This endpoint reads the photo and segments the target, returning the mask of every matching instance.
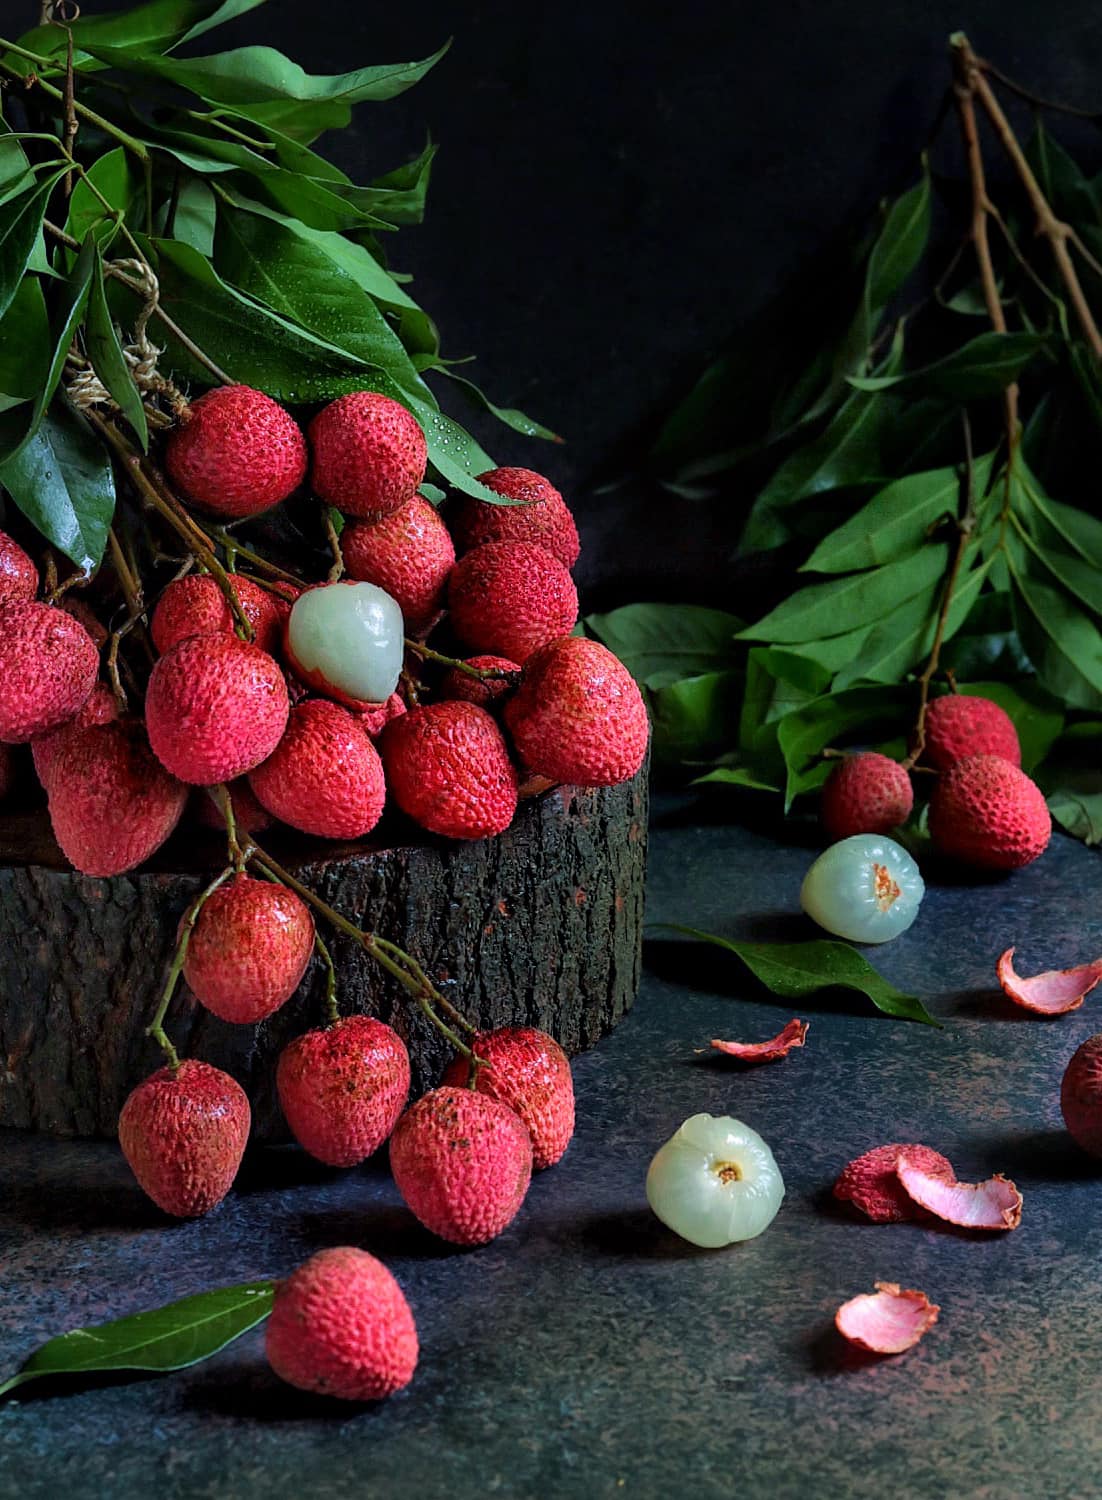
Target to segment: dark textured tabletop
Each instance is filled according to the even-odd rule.
[[[489,1247],[460,1253],[429,1237],[403,1209],[382,1159],[347,1174],[332,1173],[285,1149],[250,1159],[232,1197],[206,1221],[169,1225],[142,1199],[114,1146],[0,1136],[0,1379],[48,1335],[219,1285],[284,1273],[321,1246],[355,1243],[381,1255],[397,1274],[417,1315],[423,1358],[411,1388],[377,1408],[341,1407],[283,1387],[265,1366],[259,1331],[188,1372],[34,1395],[32,1386],[0,1406],[0,1495],[28,1497],[409,1497],[782,1497],[1094,1497],[1102,1487],[1102,1168],[1080,1154],[1063,1131],[1058,1102],[1060,1075],[1075,1046],[1102,1025],[1102,998],[1052,1022],[1015,1012],[994,988],[994,958],[1013,941],[1024,973],[1102,953],[1098,855],[1058,835],[1042,861],[1004,881],[931,887],[915,927],[871,957],[891,980],[926,999],[944,1031],[885,1019],[858,996],[818,995],[799,1012],[811,1022],[806,1048],[754,1071],[696,1052],[714,1037],[765,1038],[792,1014],[718,951],[697,952],[659,938],[650,945],[638,1007],[616,1033],[577,1063],[578,1133],[562,1165],[537,1177],[515,1224]],[[796,899],[810,849],[742,829],[697,823],[692,809],[665,804],[654,827],[649,916],[736,936],[810,936]],[[782,1212],[760,1239],[723,1251],[699,1252],[668,1233],[648,1212],[642,1185],[650,1155],[689,1113],[733,1113],[770,1142],[788,1185]],[[1021,1229],[1003,1236],[860,1222],[829,1199],[838,1167],[867,1147],[894,1140],[924,1140],[947,1154],[965,1180],[1005,1171],[1026,1199]],[[906,1356],[878,1361],[849,1357],[831,1327],[837,1304],[881,1279],[921,1288],[943,1308],[938,1325]]]

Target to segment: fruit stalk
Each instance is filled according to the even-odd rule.
[[[496,668],[478,668],[466,661],[445,655],[429,647],[421,641],[406,637],[405,642],[406,649],[416,654],[425,660],[446,666],[474,679],[483,682],[496,680],[519,681],[520,674]]]
[[[178,1069],[181,1061],[174,1046],[164,1030],[164,1021],[186,959],[190,939],[200,912],[207,901],[235,872],[232,866],[228,866],[198,895],[188,908],[182,920],[178,940],[156,1013],[146,1033],[159,1045],[173,1071]]]

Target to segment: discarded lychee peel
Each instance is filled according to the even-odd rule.
[[[1064,970],[1051,970],[1029,977],[1017,975],[1013,965],[1015,949],[1012,945],[1001,955],[996,964],[996,972],[1002,990],[1013,1003],[1033,1013],[1048,1016],[1063,1015],[1081,1007],[1085,998],[1102,979],[1102,958]]]
[[[931,1303],[924,1292],[914,1289],[902,1289],[897,1283],[877,1282],[873,1293],[856,1295],[840,1306],[835,1315],[835,1327],[848,1342],[865,1351],[885,1355],[898,1355],[915,1346],[938,1320],[940,1307]]]
[[[834,1185],[833,1194],[836,1199],[850,1202],[863,1215],[877,1223],[906,1222],[920,1217],[921,1211],[904,1189],[896,1174],[897,1161],[903,1156],[932,1176],[951,1182],[955,1181],[955,1173],[949,1160],[928,1146],[919,1144],[892,1143],[871,1149],[846,1164]]]
[[[977,1184],[950,1181],[922,1169],[907,1152],[897,1159],[896,1173],[903,1189],[916,1205],[943,1221],[962,1228],[987,1231],[1004,1231],[1016,1229],[1021,1221],[1023,1198],[1015,1184],[1000,1173]]]
[[[808,1024],[797,1018],[792,1018],[777,1035],[765,1041],[750,1043],[713,1039],[710,1046],[725,1055],[746,1063],[754,1064],[772,1061],[785,1057],[795,1048],[805,1046]]]

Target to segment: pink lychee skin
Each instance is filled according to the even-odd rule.
[[[504,720],[527,772],[554,782],[586,786],[614,785],[637,774],[646,756],[649,728],[646,708],[636,683],[617,658],[600,643],[586,638],[565,636],[549,644],[526,661],[521,686],[505,703]]]
[[[421,1097],[400,1119],[390,1140],[390,1158],[393,1177],[404,1201],[424,1226],[441,1238],[460,1245],[485,1244],[500,1234],[518,1213],[528,1188],[533,1164],[532,1143],[526,1126],[515,1112],[497,1099],[471,1089],[442,1086]]]
[[[341,548],[348,573],[352,579],[373,583],[389,594],[399,604],[409,635],[425,635],[438,618],[443,607],[446,584],[456,559],[451,535],[435,508],[421,496],[416,496],[400,508],[376,520],[351,520],[341,533]]]
[[[221,1202],[234,1182],[248,1138],[252,1118],[247,1096],[232,1077],[207,1063],[186,1058],[177,1069],[161,1068],[137,1087],[126,1100],[119,1121],[119,1142],[125,1157],[142,1190],[166,1213],[182,1218],[200,1217]]]
[[[472,550],[457,564],[450,577],[448,595],[451,622],[460,639],[477,652],[503,656],[521,664],[540,647],[573,629],[578,613],[578,595],[568,571],[560,561],[541,548],[525,541],[488,542]]]
[[[60,609],[32,601],[19,601],[0,607],[0,742],[24,743],[55,728],[75,716],[91,693],[99,670],[99,654],[89,634],[79,622]]]
[[[276,749],[287,723],[290,703],[282,671],[273,658],[259,648],[232,635],[212,634],[184,639],[159,658],[152,671],[147,689],[146,716],[151,748],[167,769],[182,781],[203,786],[231,780],[255,768]]]
[[[192,574],[168,584],[157,603],[150,624],[154,644],[158,653],[163,654],[180,641],[189,637],[212,633],[235,634],[236,618],[214,578],[208,575]],[[272,653],[280,641],[280,615],[272,596],[247,578],[229,574],[232,587],[254,631],[254,643],[264,651]]]
[[[415,1371],[419,1353],[416,1326],[407,1301],[392,1273],[369,1253],[347,1246],[320,1251],[277,1286],[266,1332],[266,1354],[271,1367],[280,1378],[299,1389],[350,1401],[369,1401],[383,1398],[408,1385]]]
[[[450,701],[418,706],[386,726],[379,743],[391,795],[402,811],[432,833],[454,839],[477,839],[500,833],[511,824],[517,806],[517,779],[502,732],[490,714],[474,705]]]
[[[50,772],[58,751],[72,736],[97,725],[112,722],[119,718],[119,708],[113,693],[105,683],[98,682],[85,702],[74,717],[59,727],[31,741],[31,750],[35,771],[41,785],[48,793]]]
[[[470,1044],[477,1056],[485,1059],[490,1066],[478,1069],[477,1090],[511,1107],[527,1126],[532,1141],[534,1170],[540,1171],[557,1163],[566,1151],[575,1129],[575,1100],[571,1068],[565,1052],[551,1036],[535,1028],[507,1027],[477,1034]],[[443,1084],[462,1088],[468,1083],[470,1064],[462,1055],[449,1066],[442,1079]]]
[[[380,754],[350,711],[326,700],[308,700],[292,708],[286,732],[273,754],[250,775],[250,785],[261,804],[275,817],[307,834],[345,840],[365,837],[379,822],[386,798],[386,784]]]
[[[33,600],[37,592],[39,581],[38,571],[32,559],[16,541],[4,532],[0,532],[0,607],[15,602]]]
[[[360,518],[375,518],[397,510],[413,499],[424,478],[427,462],[427,445],[423,431],[414,416],[398,402],[375,392],[364,391],[342,396],[323,409],[311,422],[308,432],[313,457],[311,479],[315,494],[347,515]]]
[[[1102,1158],[1102,1034],[1096,1034],[1082,1043],[1073,1055],[1063,1075],[1060,1098],[1061,1109],[1067,1129],[1079,1146],[1091,1156]]]
[[[398,692],[394,692],[383,704],[367,708],[355,714],[357,721],[373,741],[377,739],[389,722],[407,712],[407,705]]]
[[[242,384],[213,389],[191,404],[187,417],[168,437],[164,461],[170,479],[190,501],[218,516],[234,519],[255,516],[287,498],[304,480],[307,462],[306,439],[290,414],[268,396]]]
[[[1051,838],[1051,817],[1042,792],[1021,770],[999,756],[983,755],[962,759],[940,774],[930,802],[929,828],[940,852],[981,868],[1008,870],[1026,866],[1043,853]]]
[[[1020,742],[1013,722],[1001,707],[989,699],[963,694],[949,694],[931,701],[927,709],[924,722],[923,762],[940,771],[948,769],[959,760],[982,754],[998,755],[1018,768],[1021,764]]]
[[[493,670],[515,674],[512,680],[505,677],[480,680],[460,671],[456,668],[449,669],[442,679],[439,688],[439,695],[442,699],[470,702],[489,711],[516,687],[521,669],[518,664],[504,657],[483,655],[467,658],[467,664],[482,670]]]
[[[231,783],[228,787],[236,828],[239,833],[256,834],[270,828],[275,821],[267,809],[261,805],[253,792],[247,779],[241,778]],[[224,834],[226,825],[221,810],[205,790],[197,790],[194,794],[192,810],[199,821],[206,827]]]
[[[551,553],[568,569],[572,569],[581,553],[576,524],[561,494],[544,476],[525,468],[506,467],[489,471],[478,476],[482,484],[504,497],[525,503],[514,505],[495,505],[470,496],[461,496],[450,518],[457,544],[464,552],[488,541],[509,540],[530,542]]]
[[[820,811],[825,829],[832,838],[839,839],[862,833],[887,833],[905,822],[913,809],[913,791],[907,771],[897,762],[874,751],[847,756],[838,762],[824,786]]]
[[[333,1167],[350,1167],[369,1157],[390,1135],[407,1101],[410,1087],[410,1066],[407,1048],[393,1028],[372,1017],[357,1015],[343,1018],[327,1028],[310,1031],[291,1042],[281,1054],[277,1068],[277,1088],[284,1115],[295,1139],[311,1156]]]
[[[227,1022],[253,1024],[274,1013],[297,990],[313,952],[315,932],[311,911],[295,891],[242,874],[213,892],[200,910],[188,944],[183,974],[194,995],[206,1009]]]

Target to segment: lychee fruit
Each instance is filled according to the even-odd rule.
[[[547,645],[527,660],[519,690],[505,702],[504,720],[527,772],[556,782],[585,786],[613,785],[635,775],[645,759],[649,730],[646,708],[637,684],[617,658],[600,643],[586,638],[566,636]]]
[[[178,824],[187,800],[187,788],[165,770],[149,750],[143,726],[135,719],[100,724],[69,735],[53,753],[47,771],[49,814],[55,837],[67,859],[82,874],[100,877],[116,876],[139,866],[164,844]]]
[[[119,716],[119,706],[112,692],[105,683],[97,682],[88,698],[72,719],[43,735],[37,736],[30,743],[35,772],[42,787],[49,792],[49,777],[52,766],[58,752],[68,739],[88,728],[115,721]]]
[[[275,1083],[285,1118],[296,1140],[311,1156],[333,1167],[350,1167],[367,1158],[389,1137],[409,1097],[410,1066],[407,1048],[393,1028],[372,1017],[357,1015],[343,1018],[327,1028],[310,1031],[288,1044],[279,1058]]]
[[[439,1087],[422,1096],[400,1119],[389,1142],[392,1173],[403,1200],[426,1229],[446,1240],[463,1245],[485,1244],[500,1234],[517,1214],[527,1192],[533,1164],[532,1144],[527,1127],[513,1109],[484,1093],[467,1088]]]
[[[254,516],[284,500],[300,485],[306,473],[307,453],[305,438],[291,415],[273,399],[245,385],[231,385],[210,390],[191,405],[187,415],[168,437],[165,454],[166,471],[173,482],[190,501],[217,516],[238,519]]]
[[[315,931],[313,918],[305,902],[291,889],[245,875],[239,875],[213,892],[199,911],[187,947],[183,975],[195,996],[205,1008],[224,1021],[243,1024],[254,1023],[274,1013],[297,990],[313,952]]]
[[[451,621],[459,637],[475,651],[504,656],[521,664],[538,648],[571,631],[578,617],[578,594],[567,568],[555,556],[528,542],[500,541],[486,543],[469,552],[455,567],[450,577],[448,594]]]
[[[1042,792],[1028,776],[1001,756],[986,754],[961,759],[939,775],[930,803],[929,828],[935,843],[942,853],[979,867],[1008,870],[1027,865],[1045,851],[1051,837],[1051,817]]]
[[[940,771],[945,770],[961,759],[979,755],[997,755],[1019,767],[1021,763],[1020,743],[1016,729],[1008,714],[997,703],[982,697],[951,693],[929,702],[924,720],[925,738],[922,756],[923,762]]]
[[[273,816],[303,832],[320,837],[346,840],[362,838],[374,828],[382,813],[387,794],[380,754],[349,710],[323,700],[307,700],[292,709],[285,734],[273,754],[250,775],[250,784],[259,801]]]
[[[168,584],[155,607],[150,624],[153,641],[158,653],[163,654],[180,641],[189,637],[212,633],[234,634],[236,618],[218,584],[209,574],[191,574]],[[280,640],[280,616],[273,596],[247,578],[230,574],[230,583],[243,611],[253,628],[255,645],[270,653],[276,648]]]
[[[218,1204],[227,1194],[237,1174],[250,1131],[251,1113],[247,1096],[234,1079],[221,1070],[199,1060],[185,1059],[178,1068],[162,1067],[134,1089],[125,1102],[119,1120],[119,1140],[124,1155],[142,1190],[166,1213],[182,1218],[199,1217]]]
[[[90,605],[82,599],[71,594],[67,594],[61,599],[59,607],[84,626],[98,650],[102,649],[109,641],[109,633]]]
[[[572,569],[579,557],[580,543],[574,519],[561,494],[546,478],[527,468],[505,467],[489,471],[477,477],[483,485],[507,498],[525,503],[510,505],[498,505],[465,495],[460,498],[450,519],[457,542],[464,551],[490,541],[509,540],[533,543],[552,554],[568,569]]]
[[[14,602],[34,600],[39,584],[38,571],[32,559],[16,541],[4,532],[0,532],[0,607]]]
[[[99,654],[86,629],[68,614],[47,604],[26,600],[0,606],[0,742],[23,743],[73,718],[92,692],[99,670]]]
[[[529,1027],[506,1027],[478,1034],[471,1043],[472,1050],[490,1066],[478,1069],[476,1089],[513,1109],[527,1126],[532,1141],[534,1170],[541,1170],[560,1161],[574,1133],[575,1101],[570,1063],[563,1049],[548,1033]],[[461,1088],[469,1081],[470,1063],[461,1055],[447,1069],[441,1082]]]
[[[389,722],[407,712],[407,705],[399,693],[395,692],[382,704],[361,710],[354,715],[361,726],[372,740],[376,739]]]
[[[151,747],[166,768],[181,780],[203,786],[231,780],[256,767],[276,749],[288,721],[289,699],[282,671],[274,659],[258,647],[232,635],[217,633],[183,639],[157,660],[149,680],[146,699],[146,717]]]
[[[492,670],[514,674],[512,678],[506,677],[479,679],[461,671],[457,668],[450,668],[442,678],[439,688],[439,696],[443,699],[469,702],[486,709],[490,709],[513,690],[519,680],[520,668],[518,664],[504,657],[485,655],[477,655],[467,659],[467,665],[483,670]]]
[[[446,583],[456,559],[451,535],[435,508],[421,496],[415,496],[398,509],[376,520],[351,520],[341,534],[341,546],[347,573],[354,579],[373,583],[390,595],[400,607],[409,634],[427,634],[443,608]]]
[[[500,833],[511,824],[517,806],[517,779],[502,732],[490,714],[472,704],[449,701],[415,707],[386,726],[379,743],[390,791],[401,810],[428,831],[453,839],[477,839]]]
[[[313,456],[311,480],[315,494],[345,514],[361,518],[377,517],[396,510],[414,498],[423,480],[427,463],[427,446],[423,430],[409,410],[396,401],[376,392],[364,391],[342,396],[323,409],[313,420],[308,431]]]
[[[394,599],[377,585],[353,580],[341,580],[305,590],[293,605],[284,627],[285,654],[297,677],[315,690],[357,711],[384,703],[397,687],[404,659],[404,630],[402,613]]]
[[[1073,1055],[1063,1075],[1060,1097],[1061,1109],[1067,1129],[1078,1145],[1090,1155],[1102,1158],[1102,1034],[1095,1034],[1082,1043]]]
[[[905,822],[913,808],[913,791],[907,771],[897,762],[879,753],[863,752],[847,756],[838,762],[824,785],[820,809],[823,825],[831,838],[840,839],[863,833],[886,833]]]
[[[227,787],[233,812],[236,830],[240,834],[258,834],[269,828],[275,820],[265,807],[261,805],[246,778],[238,778]],[[223,832],[226,826],[221,809],[204,790],[197,790],[194,795],[193,810],[199,821],[210,829]]]
[[[368,1401],[384,1398],[405,1387],[414,1376],[419,1352],[416,1326],[406,1298],[391,1272],[377,1258],[357,1248],[339,1247],[321,1250],[277,1286],[266,1330],[266,1356],[277,1376],[298,1389],[345,1400]]]

